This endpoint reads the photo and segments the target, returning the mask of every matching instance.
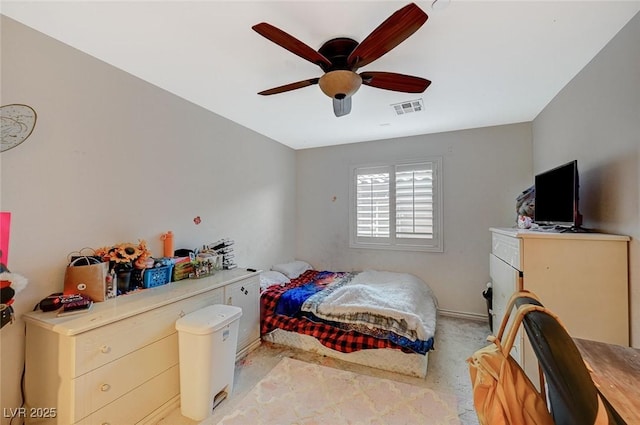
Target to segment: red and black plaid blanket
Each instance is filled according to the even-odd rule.
[[[386,339],[381,339],[351,330],[342,330],[323,322],[317,322],[305,317],[291,317],[275,313],[279,298],[289,289],[303,285],[313,280],[320,271],[314,270],[308,270],[285,286],[272,286],[263,292],[261,296],[261,334],[266,334],[277,328],[298,333],[312,336],[319,340],[324,346],[337,351],[348,353],[364,349],[390,348],[399,349],[405,352],[413,352]]]

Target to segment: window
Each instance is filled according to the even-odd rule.
[[[441,157],[413,162],[398,162],[382,165],[365,165],[352,167],[351,174],[350,247],[362,248],[392,249],[442,252],[441,193]]]

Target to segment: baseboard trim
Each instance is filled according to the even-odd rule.
[[[488,323],[488,316],[476,313],[463,312],[451,310],[443,309],[438,309],[438,313],[444,316],[450,317],[461,318],[484,322]]]
[[[259,338],[252,342],[246,347],[238,352],[237,351],[236,357],[236,361],[239,361],[252,351],[259,347],[261,343],[261,339]]]

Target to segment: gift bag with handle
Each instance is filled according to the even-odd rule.
[[[90,254],[82,254],[86,249],[72,253],[68,256],[69,262],[65,272],[64,283],[64,294],[80,294],[89,297],[92,301],[97,302],[106,300],[107,285],[107,281],[109,270],[109,263],[104,261],[93,252]]]

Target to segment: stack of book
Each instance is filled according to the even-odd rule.
[[[209,248],[214,250],[217,253],[223,256],[222,263],[223,269],[229,270],[237,267],[234,258],[234,254],[233,249],[234,241],[228,238],[223,238],[214,243],[209,246]]]

